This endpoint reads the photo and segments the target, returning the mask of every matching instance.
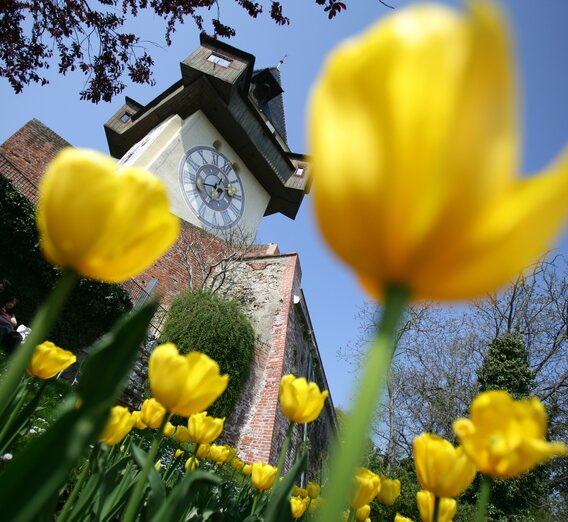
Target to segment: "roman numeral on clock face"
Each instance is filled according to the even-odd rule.
[[[221,168],[222,172],[226,175],[228,176],[229,173],[234,171],[231,163],[226,161],[222,167]]]
[[[190,170],[190,173],[192,169],[194,173],[195,172],[199,169],[200,165],[189,156],[186,159],[186,165],[189,166]]]

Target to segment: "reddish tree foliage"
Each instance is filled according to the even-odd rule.
[[[124,31],[125,22],[143,9],[161,17],[165,23],[165,43],[169,45],[177,24],[191,18],[198,29],[216,37],[230,38],[236,34],[234,28],[221,22],[219,0],[0,0],[0,76],[6,77],[17,94],[29,83],[48,83],[43,71],[56,61],[61,75],[78,69],[87,76],[86,85],[80,93],[81,98],[92,102],[109,101],[125,88],[124,73],[135,83],[155,84],[152,78],[153,60],[137,35]],[[290,24],[279,1],[270,0],[270,16],[277,25]],[[330,19],[346,7],[345,3],[334,0],[315,0],[327,12]],[[255,19],[263,10],[262,3],[250,0],[233,0]]]

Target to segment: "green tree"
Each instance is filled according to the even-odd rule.
[[[12,183],[0,175],[0,266],[0,279],[9,279],[13,285],[17,295],[18,303],[14,311],[19,322],[29,325],[38,307],[46,298],[59,276],[59,271],[45,260],[40,251],[38,233],[35,222],[35,211],[33,205],[13,187]],[[128,294],[122,287],[82,278],[74,289],[49,339],[59,346],[75,352],[92,344],[95,340],[108,331],[117,319],[132,308],[132,303]]]
[[[486,354],[482,365],[477,374],[480,391],[497,390],[506,390],[516,399],[521,399],[529,396],[534,383],[535,373],[530,369],[528,351],[520,338],[516,336],[508,336],[501,338],[497,338],[492,341]]]
[[[250,322],[241,310],[236,302],[227,300],[207,290],[194,290],[180,294],[173,302],[168,313],[161,337],[161,342],[171,342],[177,345],[180,353],[187,353],[191,351],[201,351],[219,363],[221,372],[229,375],[228,388],[209,410],[210,414],[219,417],[226,417],[231,413],[249,373],[255,350],[255,334]]]

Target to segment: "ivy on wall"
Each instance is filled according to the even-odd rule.
[[[14,311],[19,322],[29,326],[36,310],[46,297],[57,280],[59,271],[44,260],[39,249],[39,240],[35,220],[35,210],[32,204],[14,188],[11,182],[0,175],[0,279],[9,279],[14,286],[18,299],[18,303]],[[132,303],[126,291],[118,286],[85,279],[81,279],[72,294],[64,310],[49,339],[59,346],[72,351],[88,346],[96,339],[106,332],[119,317],[132,308]]]
[[[161,342],[172,342],[176,344],[180,352],[200,351],[208,355],[220,365],[221,372],[229,374],[228,388],[209,410],[209,414],[219,417],[226,417],[231,413],[249,373],[255,350],[255,334],[250,322],[243,313],[236,302],[227,300],[207,290],[193,290],[181,294],[173,301],[168,313],[161,337]]]

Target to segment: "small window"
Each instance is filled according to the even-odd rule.
[[[231,60],[228,59],[223,57],[216,54],[210,54],[207,60],[215,64],[219,65],[223,67],[227,67],[231,64]]]
[[[124,112],[120,117],[120,121],[124,123],[130,121],[131,117],[131,116],[128,112]]]
[[[304,175],[304,171],[305,171],[304,167],[301,166],[296,169],[295,174],[298,177],[302,177]]]

